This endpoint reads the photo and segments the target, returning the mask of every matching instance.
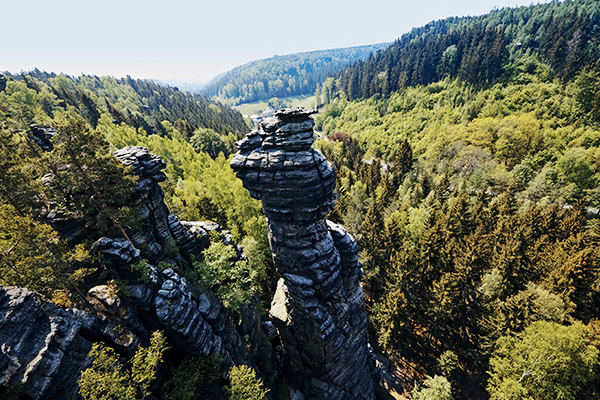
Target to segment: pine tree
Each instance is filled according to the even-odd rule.
[[[12,132],[7,129],[0,128],[0,169],[2,172],[0,175],[0,198],[5,201],[13,207],[17,214],[23,217],[37,208],[40,197],[40,186],[39,182],[33,174],[39,153],[37,154],[32,151],[34,146],[26,135],[20,132]]]
[[[67,116],[66,120],[57,124],[57,133],[53,139],[55,146],[54,150],[48,153],[44,164],[52,173],[51,182],[46,187],[46,194],[62,211],[77,217],[84,217],[88,226],[101,234],[110,235],[117,234],[129,240],[126,229],[132,228],[136,221],[136,215],[128,206],[128,200],[135,182],[135,178],[125,175],[124,167],[108,151],[108,144],[99,132],[91,132],[82,118]],[[72,211],[77,209],[78,213]]]
[[[95,129],[98,123],[100,117],[100,113],[97,109],[95,102],[85,93],[81,94],[82,114],[83,116],[91,126],[91,127]]]
[[[365,263],[366,275],[368,282],[368,291],[377,299],[381,293],[383,283],[382,277],[387,267],[385,258],[386,252],[386,232],[383,213],[384,211],[383,203],[379,200],[375,200],[367,212],[366,216],[361,228],[363,235],[360,244],[364,255]]]

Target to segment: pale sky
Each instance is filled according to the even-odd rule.
[[[430,21],[451,16],[476,15],[487,13],[495,7],[529,5],[533,0],[322,0],[267,1],[229,0],[212,1],[198,0],[102,0],[0,0],[0,71],[20,72],[37,68],[51,72],[62,72],[72,75],[87,74],[121,76],[130,75],[137,78],[174,79],[185,81],[205,81],[240,64],[274,55],[393,41],[414,27],[421,26]]]

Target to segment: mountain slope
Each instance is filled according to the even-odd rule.
[[[597,68],[599,64],[600,42],[600,6],[598,2],[590,0],[573,1],[555,2],[528,7],[508,8],[477,17],[450,18],[433,22],[404,35],[388,48],[364,60],[358,61],[334,76],[338,78],[337,89],[350,99],[371,97],[376,94],[387,96],[391,93],[409,86],[433,83],[446,77],[457,78],[480,85],[495,82],[505,71],[504,67],[510,60],[529,54],[537,54],[540,59],[550,65],[552,73],[564,79],[569,79],[586,66]]]
[[[457,399],[555,398],[554,393],[568,393],[567,398],[599,398],[600,382],[596,374],[598,343],[585,338],[588,332],[598,332],[596,317],[600,311],[599,233],[600,183],[600,78],[598,50],[600,3],[581,0],[502,10],[479,17],[438,21],[412,31],[389,48],[330,77],[319,94],[326,105],[316,120],[317,129],[330,140],[317,142],[327,158],[337,167],[339,200],[329,219],[344,224],[359,242],[365,275],[364,284],[371,320],[380,348],[398,361],[394,367],[417,384],[410,398],[418,398],[435,384]],[[527,368],[543,379],[543,383],[522,373]],[[577,351],[562,345],[563,341],[582,344]],[[564,360],[564,364],[535,364],[540,360]],[[529,346],[524,357],[513,349]],[[576,377],[573,381],[560,380],[559,375]],[[593,355],[588,363],[585,352]]]
[[[238,104],[267,99],[274,97],[286,97],[296,95],[313,94],[318,84],[323,82],[328,75],[342,68],[351,62],[367,57],[372,53],[387,47],[389,43],[300,53],[281,56],[275,56],[270,58],[249,62],[219,76],[210,81],[204,89],[204,93],[227,101],[233,104]]]
[[[71,77],[66,75],[42,72],[38,70],[18,75],[5,74],[4,79],[25,83],[28,88],[40,93],[48,93],[58,101],[60,107],[72,106],[95,128],[102,112],[110,113],[116,123],[125,123],[136,128],[142,128],[149,134],[158,133],[165,134],[165,128],[161,122],[167,121],[188,135],[198,128],[208,128],[223,134],[231,133],[242,134],[247,128],[242,116],[231,108],[210,100],[204,96],[180,91],[176,88],[167,87],[148,80],[139,80],[129,77],[118,79],[112,77],[83,75],[78,77]],[[53,105],[49,102],[46,107],[49,113]]]

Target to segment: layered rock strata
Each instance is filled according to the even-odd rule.
[[[132,244],[123,239],[100,239],[95,244],[96,250],[103,254],[105,263],[112,272],[129,281],[135,280],[128,265],[141,261],[140,249],[145,249],[144,255],[151,262],[144,266],[149,279],[147,283],[130,286],[129,290],[136,301],[137,313],[149,321],[144,324],[150,326],[158,324],[179,347],[192,354],[218,355],[225,361],[223,366],[227,368],[234,364],[252,361],[265,365],[273,356],[268,352],[262,354],[263,360],[249,360],[248,356],[254,347],[263,347],[264,342],[268,342],[266,334],[260,329],[239,332],[229,312],[212,292],[194,289],[186,279],[169,267],[161,271],[154,265],[161,261],[167,261],[182,271],[189,269],[193,260],[202,260],[202,251],[210,245],[208,233],[212,231],[219,233],[224,243],[233,247],[241,258],[241,249],[232,242],[231,234],[227,231],[222,231],[218,224],[198,221],[192,222],[180,221],[178,217],[170,213],[164,202],[164,195],[158,183],[166,179],[163,161],[143,147],[129,145],[114,154],[125,166],[129,166],[140,179],[134,190],[132,201],[142,216],[143,226],[130,234]],[[243,322],[248,326],[261,326],[259,311],[250,306],[245,315],[249,320]],[[244,334],[250,338],[250,347],[243,339]],[[158,321],[151,321],[149,315],[158,317]]]
[[[79,399],[77,382],[82,371],[90,365],[92,360],[88,356],[93,340],[103,340],[114,344],[121,350],[132,355],[139,342],[132,336],[116,334],[115,326],[107,318],[74,309],[61,309],[52,304],[41,301],[38,295],[24,288],[10,287],[0,287],[0,398],[3,398],[3,390],[12,390],[22,395],[18,398],[39,399]]]
[[[281,276],[272,304],[270,314],[281,338],[297,383],[309,399],[374,399],[374,388],[369,356],[367,325],[362,289],[359,282],[361,270],[356,243],[343,227],[325,220],[325,216],[332,209],[335,197],[334,191],[336,176],[332,166],[319,151],[312,149],[314,121],[309,117],[312,112],[301,109],[287,109],[276,112],[275,117],[264,121],[259,130],[253,131],[238,143],[239,151],[231,161],[231,166],[253,197],[262,201],[269,228],[269,238],[275,264]]]

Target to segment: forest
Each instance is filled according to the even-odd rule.
[[[214,291],[225,306],[236,312],[241,305],[254,301],[268,301],[272,285],[271,255],[266,236],[266,226],[260,204],[252,199],[229,167],[229,157],[242,133],[248,130],[241,115],[226,106],[146,81],[90,76],[75,78],[36,71],[26,74],[0,76],[0,199],[0,285],[28,288],[38,294],[42,300],[66,308],[94,309],[84,295],[92,286],[107,282],[92,243],[99,236],[129,238],[128,234],[146,223],[128,204],[132,189],[139,181],[111,154],[124,146],[141,145],[162,156],[166,165],[165,200],[170,210],[183,219],[215,221],[228,228],[237,242],[244,246],[244,262],[232,263],[233,248],[223,244],[217,234],[188,278],[200,287]],[[99,342],[92,350],[93,364],[81,376],[79,394],[85,399],[115,398],[135,399],[148,397],[150,382],[156,378],[156,366],[164,359],[167,349],[165,336],[157,330],[146,347],[140,346],[129,370],[124,367],[122,355]],[[267,393],[253,369],[243,366],[229,370],[230,380],[224,380],[218,371],[219,360],[206,357],[184,359],[171,377],[170,390],[163,395],[173,399],[192,398],[200,385],[213,385],[218,391],[243,400],[250,391],[259,399]],[[75,242],[61,236],[51,224],[70,220],[82,221],[88,239]],[[127,297],[126,281],[108,280],[109,287]],[[0,398],[19,398],[19,388],[0,388]],[[165,261],[163,269],[172,265]]]
[[[449,18],[414,29],[387,48],[383,45],[277,57],[240,66],[211,83],[205,93],[233,104],[265,98],[314,92],[321,111],[315,118],[316,128],[325,137],[314,144],[336,168],[338,200],[328,219],[343,224],[359,243],[370,339],[375,351],[388,357],[407,398],[420,400],[483,399],[600,399],[600,9],[600,3],[590,0],[567,0],[527,7],[501,9],[479,17]],[[0,77],[0,285],[26,287],[61,307],[84,306],[82,294],[96,278],[91,243],[66,243],[48,223],[48,203],[57,206],[59,213],[84,219],[87,228],[112,237],[122,237],[140,222],[127,206],[127,192],[136,182],[112,156],[113,151],[128,145],[141,145],[160,156],[166,165],[165,200],[171,212],[183,220],[211,220],[227,228],[248,257],[243,263],[231,264],[232,250],[216,240],[205,253],[205,271],[188,277],[208,284],[233,313],[255,299],[267,310],[278,278],[273,266],[261,203],[252,199],[228,166],[237,142],[249,129],[241,115],[226,105],[148,81],[91,76],[72,77],[37,71]],[[171,378],[186,394],[171,392],[165,398],[212,398],[201,386],[220,379],[211,360],[193,359],[182,362]],[[95,362],[80,385],[84,398],[94,398],[94,373],[118,362],[111,350],[94,346]],[[144,398],[153,373],[148,372],[133,384],[134,373],[120,377],[122,398]],[[228,393],[243,393],[244,386],[256,387],[256,400],[265,396],[253,372],[243,368],[231,374],[241,378],[228,384]],[[157,363],[164,351],[164,340],[157,334],[138,358]]]
[[[337,79],[334,91],[338,90],[348,99],[367,98],[377,95],[388,96],[392,93],[407,87],[418,85],[425,85],[447,78],[457,78],[478,86],[493,83],[501,78],[506,69],[502,64],[525,53],[535,54],[552,68],[552,73],[563,80],[569,80],[583,68],[598,67],[598,53],[600,49],[598,34],[600,17],[597,12],[597,5],[594,0],[580,1],[553,2],[532,7],[506,8],[478,17],[451,18],[432,22],[422,27],[414,29],[397,40],[389,47],[351,65],[334,75]]]
[[[269,99],[276,97],[281,98],[298,95],[313,94],[318,85],[322,83],[328,75],[341,69],[351,62],[368,57],[371,53],[386,48],[390,43],[379,44],[346,48],[316,51],[279,56],[255,61],[242,65],[215,78],[207,84],[203,91],[208,96],[217,98],[233,105]]]
[[[417,383],[410,398],[591,399],[600,396],[598,354],[599,276],[600,82],[598,50],[599,4],[591,1],[568,1],[497,11],[481,17],[439,20],[399,38],[392,46],[331,76],[316,95],[325,108],[316,118],[318,128],[328,139],[316,143],[337,168],[339,200],[330,218],[345,225],[360,242],[371,334],[381,350],[392,357],[400,372]]]

